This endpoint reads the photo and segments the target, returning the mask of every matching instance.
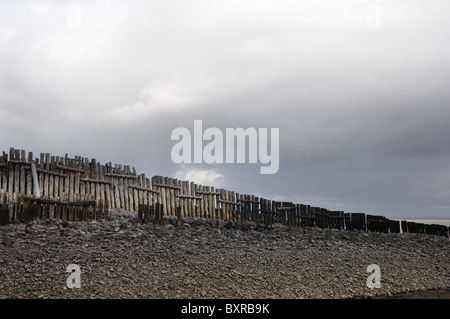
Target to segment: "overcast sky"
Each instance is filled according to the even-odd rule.
[[[234,0],[86,1],[24,1],[0,1],[0,148],[6,151],[11,147],[57,155],[77,155],[134,166],[140,174],[169,176],[273,199],[285,200],[349,212],[362,212],[396,218],[450,218],[450,25],[448,0],[341,1],[337,0]],[[280,128],[280,166],[277,174],[263,176],[259,172],[260,164],[174,164],[170,156],[172,147],[171,132],[178,127],[193,129],[194,119],[202,119],[204,128]]]

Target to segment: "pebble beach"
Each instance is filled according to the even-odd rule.
[[[88,221],[78,222],[46,219],[33,221],[27,224],[11,224],[0,227],[0,298],[60,299],[111,298],[189,299],[194,298],[285,299],[398,298],[424,298],[435,295],[439,298],[448,298],[450,285],[450,239],[442,237],[419,234],[378,233],[310,227],[294,228],[276,224],[269,228],[252,223],[241,224],[215,220],[183,218],[179,228],[176,219],[164,217],[164,225],[137,224],[137,213],[113,210],[109,221]],[[80,267],[81,288],[69,288],[67,267],[74,263]],[[372,264],[380,266],[381,288],[369,288],[367,267]]]

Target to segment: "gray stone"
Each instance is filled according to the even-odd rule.
[[[395,294],[410,290],[450,287],[448,258],[450,251],[449,239],[415,234],[385,234],[311,228],[300,229],[278,225],[269,230],[251,223],[238,224],[206,219],[184,218],[182,223],[191,225],[175,229],[176,218],[165,216],[166,226],[150,224],[133,224],[132,214],[112,214],[112,220],[99,222],[65,222],[74,225],[74,230],[56,221],[33,223],[31,227],[21,224],[0,226],[0,262],[2,270],[0,284],[0,298],[91,298],[176,298],[206,297],[211,298],[348,298]],[[367,278],[366,267],[372,263],[378,263],[382,268],[382,288],[375,290],[366,289],[365,282]],[[82,290],[69,289],[64,285],[67,278],[66,267],[72,263],[80,264],[82,272]],[[34,229],[37,236],[26,236],[26,228]]]

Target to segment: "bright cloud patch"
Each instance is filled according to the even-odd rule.
[[[190,107],[195,105],[196,97],[195,89],[176,84],[163,84],[150,86],[142,90],[139,95],[139,101],[128,105],[116,108],[109,112],[109,115],[120,121],[134,121],[151,114],[152,113],[157,114],[162,112],[179,111],[185,108]]]
[[[178,170],[175,174],[175,178],[182,180],[186,180],[195,182],[196,184],[200,184],[202,185],[220,187],[223,183],[224,179],[223,175],[213,170]]]

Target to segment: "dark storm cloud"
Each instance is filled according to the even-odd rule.
[[[446,15],[450,6],[446,1],[304,1],[192,1],[111,2],[87,1],[7,1],[0,3],[0,144],[5,151],[11,146],[33,151],[87,156],[102,161],[129,164],[148,175],[168,175],[271,198],[283,199],[335,209],[382,214],[391,217],[448,217],[450,206],[450,137],[449,76],[449,25]],[[257,127],[280,127],[280,169],[276,175],[259,175],[259,165],[218,164],[176,165],[171,161],[170,152],[174,142],[170,140],[171,131],[178,127],[193,128],[194,119],[202,119],[204,127]],[[372,4],[380,5],[382,29],[367,28],[367,7]]]

